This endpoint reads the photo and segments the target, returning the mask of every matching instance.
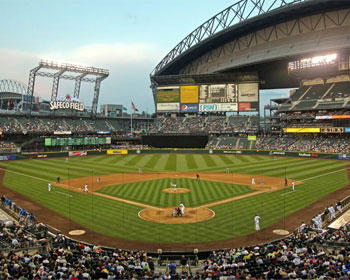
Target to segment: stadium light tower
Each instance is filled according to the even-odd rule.
[[[91,115],[95,116],[97,112],[98,102],[100,91],[101,82],[109,76],[109,70],[94,67],[90,67],[72,64],[64,63],[52,62],[54,61],[41,60],[38,66],[34,68],[30,71],[27,94],[31,96],[30,113],[31,115],[32,108],[33,96],[36,76],[46,77],[53,78],[53,83],[51,97],[51,101],[55,101],[57,99],[59,83],[60,79],[73,80],[75,81],[74,98],[79,99],[81,82],[90,82],[95,83],[94,91],[94,95],[92,103],[92,110]],[[48,69],[46,70],[57,71],[55,72],[48,72],[40,71],[43,69]]]

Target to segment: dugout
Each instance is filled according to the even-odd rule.
[[[152,135],[142,135],[142,144],[157,148],[205,148],[208,141],[208,135],[195,135],[191,134],[187,135],[171,134],[156,134]]]

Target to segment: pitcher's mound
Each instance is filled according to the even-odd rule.
[[[175,207],[167,207],[165,208],[148,208],[140,211],[138,215],[143,219],[149,221],[160,223],[172,224],[193,223],[201,222],[210,219],[215,216],[215,212],[207,208],[203,207],[198,207],[192,208],[186,207],[184,216],[180,217],[175,217],[171,215]]]
[[[184,188],[169,188],[161,190],[164,192],[171,193],[183,193],[190,192],[190,189]]]

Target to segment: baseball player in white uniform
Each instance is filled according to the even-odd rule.
[[[304,223],[303,221],[301,225],[298,229],[298,230],[299,233],[303,232],[306,227],[305,221]]]
[[[342,206],[340,201],[339,200],[336,206],[337,210],[341,213],[342,213]]]
[[[49,181],[48,186],[48,191],[51,192],[51,183]]]
[[[254,185],[255,183],[255,178],[253,177],[252,176],[251,183],[252,184]]]
[[[292,181],[292,191],[296,190],[295,189],[295,183],[296,182]]]
[[[88,192],[88,185],[86,183],[84,187],[84,192]]]
[[[316,216],[311,219],[314,229],[315,228],[319,228],[318,222],[318,218],[317,217],[319,216]]]
[[[179,204],[182,215],[184,215],[184,213],[185,207],[183,203],[180,203],[180,206]]]
[[[332,204],[328,209],[330,213],[332,221],[333,220],[336,218],[335,212],[335,210]]]
[[[254,218],[255,227],[256,231],[259,231],[260,229],[260,216],[259,216],[256,214]]]
[[[174,191],[175,192],[176,192],[177,186],[177,184],[170,183],[171,187],[173,187]]]
[[[322,224],[323,226],[322,221],[322,213],[320,213],[316,216],[316,220],[318,229],[322,229]]]
[[[101,177],[99,175],[97,178],[97,182],[100,183],[101,181]]]
[[[69,159],[67,157],[65,160],[65,163],[68,163],[69,161]]]

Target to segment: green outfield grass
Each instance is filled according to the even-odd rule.
[[[220,155],[148,154],[146,155],[111,156],[98,156],[75,158],[70,158],[69,163],[65,165],[65,158],[3,162],[7,169],[4,180],[5,185],[33,200],[97,232],[110,236],[135,240],[159,242],[203,242],[233,238],[254,232],[253,216],[257,212],[261,217],[261,227],[266,227],[283,218],[283,214],[289,215],[348,183],[345,169],[346,161],[337,161],[289,158],[280,158],[276,160],[270,157],[229,155]],[[215,213],[215,217],[207,221],[193,224],[161,224],[144,221],[138,217],[138,213],[142,208],[108,199],[54,187],[52,193],[47,192],[47,181],[54,181],[59,175],[62,181],[69,178],[118,173],[124,173],[137,172],[139,167],[144,172],[182,171],[205,172],[224,172],[227,167],[233,172],[281,177],[303,181],[303,184],[297,186],[296,192],[281,196],[285,192],[289,192],[291,188],[271,193],[265,193],[219,205],[211,208]],[[101,189],[105,193],[139,201],[151,205],[174,205],[183,199],[187,205],[197,205],[250,191],[247,187],[213,182],[203,182],[199,185],[189,179],[180,179],[192,190],[186,198],[183,194],[159,194],[163,184],[158,184],[161,180],[139,184],[128,184]],[[164,178],[165,183],[171,183]],[[90,185],[95,183],[92,179]]]
[[[130,183],[103,187],[99,192],[103,193],[107,195],[144,203],[146,202],[149,205],[160,207],[168,207],[173,206],[175,207],[182,203],[188,207],[193,207],[224,199],[241,195],[247,193],[254,192],[248,186],[244,186],[233,184],[191,179],[185,178],[172,179],[162,179],[140,182]],[[177,184],[179,188],[186,188],[190,190],[190,192],[177,194],[173,193],[168,193],[161,191],[164,189],[170,188],[170,183]]]

